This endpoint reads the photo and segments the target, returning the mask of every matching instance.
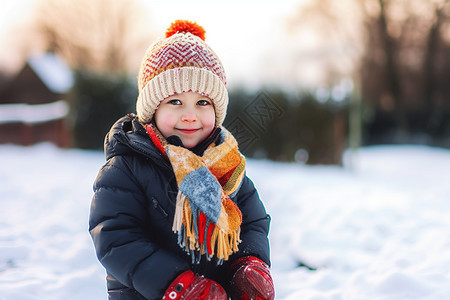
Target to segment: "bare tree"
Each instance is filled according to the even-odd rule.
[[[436,124],[435,128],[442,127],[443,117],[436,122],[437,111],[442,117],[444,109],[450,112],[450,91],[443,78],[450,73],[450,39],[447,33],[450,27],[450,7],[449,0],[347,0],[342,1],[317,0],[309,2],[307,8],[303,7],[294,19],[298,27],[317,24],[306,20],[310,18],[319,18],[323,24],[314,32],[325,41],[331,41],[334,34],[344,41],[347,36],[357,37],[352,42],[363,45],[359,56],[354,56],[354,81],[360,84],[362,98],[382,117],[375,126],[385,127],[403,134],[396,136],[408,138],[408,132],[419,131],[426,132],[429,124]],[[352,35],[348,26],[344,26],[350,18],[354,28],[361,28],[360,35]],[[325,32],[323,28],[333,28]],[[346,6],[343,11],[339,6]]]
[[[36,4],[33,26],[37,36],[41,38],[46,50],[56,52],[63,56],[72,67],[111,73],[121,73],[131,69],[132,64],[136,69],[137,56],[141,57],[143,52],[152,39],[147,20],[144,14],[145,9],[136,0],[117,0],[113,1],[105,0],[42,0]]]
[[[449,9],[449,0],[445,0],[434,3],[434,17],[430,28],[428,37],[425,46],[426,48],[423,63],[423,73],[424,79],[423,98],[424,96],[426,114],[425,116],[428,120],[428,127],[434,127],[435,122],[431,122],[437,112],[435,103],[439,93],[438,75],[439,72],[436,67],[437,63],[436,58],[439,57],[439,47],[443,41],[443,37],[441,36],[441,32],[443,25],[449,18],[448,12],[446,13],[445,9]]]
[[[415,129],[417,123],[426,128],[432,109],[434,91],[439,90],[436,79],[439,75],[436,66],[446,58],[439,54],[444,50],[440,46],[443,42],[442,27],[448,19],[448,14],[445,10],[448,4],[447,0],[424,1],[420,0],[377,0],[379,9],[377,14],[368,19],[367,31],[373,34],[374,38],[368,40],[366,49],[373,49],[365,52],[365,61],[369,60],[374,50],[382,53],[384,59],[370,69],[372,73],[374,69],[379,69],[383,75],[381,82],[375,78],[367,76],[364,80],[367,86],[371,85],[377,88],[382,94],[372,99],[376,103],[381,104],[381,109],[392,112],[397,128],[402,132],[408,132]],[[371,93],[366,90],[367,97],[373,97],[377,93]],[[382,104],[386,99],[390,99],[391,105]],[[361,67],[366,69],[369,65],[363,63]],[[423,117],[413,117],[419,114]],[[370,15],[366,9],[366,15]]]
[[[317,61],[317,66],[325,69],[325,73],[322,79],[322,84],[331,85],[342,79],[342,77],[353,77],[353,72],[361,54],[362,48],[361,40],[363,31],[359,25],[362,21],[358,1],[350,0],[332,1],[334,0],[317,0],[307,2],[299,6],[297,10],[289,19],[287,25],[287,29],[293,39],[297,38],[302,39],[302,33],[312,36],[315,41],[315,45],[311,48],[305,51],[304,44],[299,43],[297,51],[298,55],[294,62],[297,68],[301,68],[303,63],[302,59],[313,60]]]

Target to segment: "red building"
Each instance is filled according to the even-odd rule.
[[[38,56],[30,57],[26,62],[21,70],[5,84],[0,93],[0,143],[10,143],[24,145],[30,145],[42,142],[51,142],[60,147],[70,147],[72,139],[68,121],[69,106],[67,102],[67,97],[73,85],[73,74],[66,64],[56,54],[48,53]]]

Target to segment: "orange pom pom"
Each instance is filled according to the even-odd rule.
[[[166,32],[166,38],[167,38],[179,32],[188,32],[201,38],[204,42],[205,38],[205,31],[203,27],[194,22],[192,22],[185,20],[175,20],[177,21],[173,22]]]

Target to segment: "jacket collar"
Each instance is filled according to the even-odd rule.
[[[167,159],[159,152],[151,140],[146,131],[134,115],[128,114],[117,121],[112,127],[105,138],[104,147],[105,155],[107,160],[115,156],[121,155],[138,154],[150,159],[159,165],[170,168],[170,164]]]

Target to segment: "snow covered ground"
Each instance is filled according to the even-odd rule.
[[[450,151],[416,146],[398,146],[394,147],[374,147],[361,149],[353,160],[353,168],[309,166],[249,160],[248,173],[255,183],[272,217],[271,239],[273,270],[277,299],[450,299],[450,183]],[[106,299],[104,271],[96,259],[87,229],[87,222],[94,178],[104,159],[101,152],[74,150],[60,150],[46,143],[31,147],[0,145],[0,300],[43,299],[47,300]]]

